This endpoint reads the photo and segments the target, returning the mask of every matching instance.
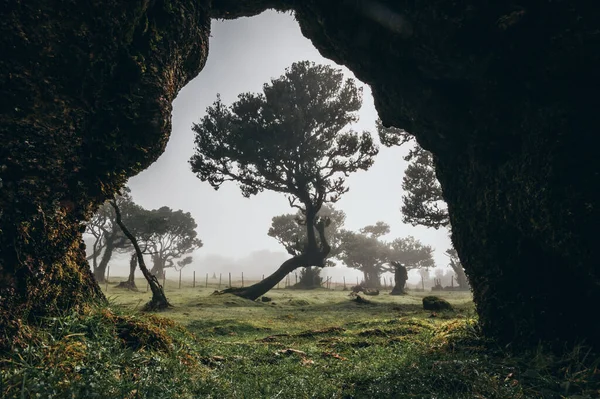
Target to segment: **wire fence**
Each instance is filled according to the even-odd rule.
[[[192,278],[183,278],[181,272],[167,270],[159,280],[165,291],[188,288],[210,288],[216,290],[225,289],[231,287],[246,287],[259,282],[259,279],[245,277],[243,273],[237,276],[231,273],[224,273],[214,274],[210,277],[208,273],[201,274],[194,271]],[[342,277],[341,281],[338,279],[333,281],[333,277],[322,277],[321,287],[330,290],[349,290],[354,286],[363,283],[360,278],[350,278]],[[300,281],[300,277],[298,273],[291,273],[278,283],[273,289],[288,289],[293,287]],[[105,290],[109,291],[109,285],[128,280],[126,276],[110,276],[110,267],[108,267],[105,279]],[[393,289],[393,278],[382,277],[379,289],[384,291]],[[261,280],[264,280],[265,276],[263,274]],[[150,289],[147,285],[146,290]]]

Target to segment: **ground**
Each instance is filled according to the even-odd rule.
[[[115,288],[117,281],[103,287],[111,305],[92,309],[84,316],[74,314],[43,320],[31,330],[32,338],[28,347],[15,348],[13,353],[0,356],[2,397],[197,398],[570,398],[592,398],[599,394],[597,364],[576,350],[563,359],[556,359],[540,350],[528,355],[507,355],[507,348],[500,348],[480,337],[470,293],[451,292],[437,293],[452,304],[455,310],[433,314],[422,309],[421,299],[429,293],[413,292],[405,296],[390,296],[386,290],[379,296],[369,297],[370,305],[354,302],[348,291],[323,289],[308,291],[276,289],[268,293],[271,302],[253,302],[229,295],[211,296],[216,286],[191,288],[191,282],[167,282],[166,293],[174,308],[156,315],[141,315],[137,310],[149,297],[143,280],[137,280],[143,292],[132,292]]]

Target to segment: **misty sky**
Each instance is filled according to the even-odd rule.
[[[281,260],[288,257],[275,239],[267,236],[272,216],[293,212],[283,194],[265,192],[248,199],[243,197],[235,183],[224,184],[218,191],[197,179],[190,169],[188,161],[194,151],[192,123],[200,120],[207,106],[211,105],[219,92],[225,104],[231,104],[240,92],[260,92],[264,83],[283,74],[286,67],[299,60],[309,60],[325,64],[337,65],[322,57],[309,40],[302,36],[298,25],[290,14],[266,12],[258,16],[227,21],[213,21],[208,60],[203,71],[180,92],[173,105],[173,131],[165,153],[150,168],[129,180],[134,200],[145,208],[152,209],[164,206],[191,212],[198,225],[197,231],[205,246],[194,254],[195,262],[186,268],[188,273],[194,269],[201,274],[225,268],[237,269],[241,266],[250,264],[258,270],[245,270],[246,275],[269,273],[277,268]],[[446,266],[448,262],[443,254],[450,244],[446,231],[404,225],[401,221],[402,176],[407,163],[402,159],[409,148],[382,148],[374,164],[367,172],[354,173],[347,181],[350,189],[335,206],[347,213],[346,229],[357,229],[381,220],[391,225],[390,238],[412,235],[436,249],[436,265]],[[353,129],[374,131],[377,117],[369,87],[358,81],[364,88],[364,100],[359,122]],[[338,268],[327,269],[323,274],[340,278],[344,275],[353,279],[358,273]],[[125,275],[127,260],[122,256],[114,260],[124,268],[119,274]],[[259,268],[260,254],[264,254],[265,266]],[[341,67],[349,77],[354,77],[347,68]]]

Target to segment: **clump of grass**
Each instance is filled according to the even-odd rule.
[[[0,356],[0,366],[2,382],[0,397],[5,398],[159,398],[188,397],[206,393],[205,380],[209,377],[208,369],[199,362],[199,357],[191,347],[195,347],[194,337],[171,321],[154,316],[141,316],[105,308],[93,309],[85,315],[73,314],[39,320],[38,326],[30,326],[36,339],[24,347],[15,347]]]

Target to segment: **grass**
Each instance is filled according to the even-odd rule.
[[[176,307],[158,315],[139,315],[135,309],[149,299],[149,293],[121,291],[109,285],[110,307],[94,309],[85,315],[70,315],[41,321],[33,328],[31,345],[0,356],[2,375],[1,396],[5,398],[354,398],[589,398],[600,397],[598,362],[579,348],[559,360],[540,349],[527,354],[509,355],[479,336],[470,295],[451,291],[442,294],[456,310],[435,314],[422,310],[421,301],[426,292],[397,297],[384,294],[369,298],[371,305],[353,302],[347,292],[322,290],[311,291],[273,290],[268,295],[273,302],[251,302],[230,295],[210,296],[214,288],[178,288],[167,285],[167,296]]]

